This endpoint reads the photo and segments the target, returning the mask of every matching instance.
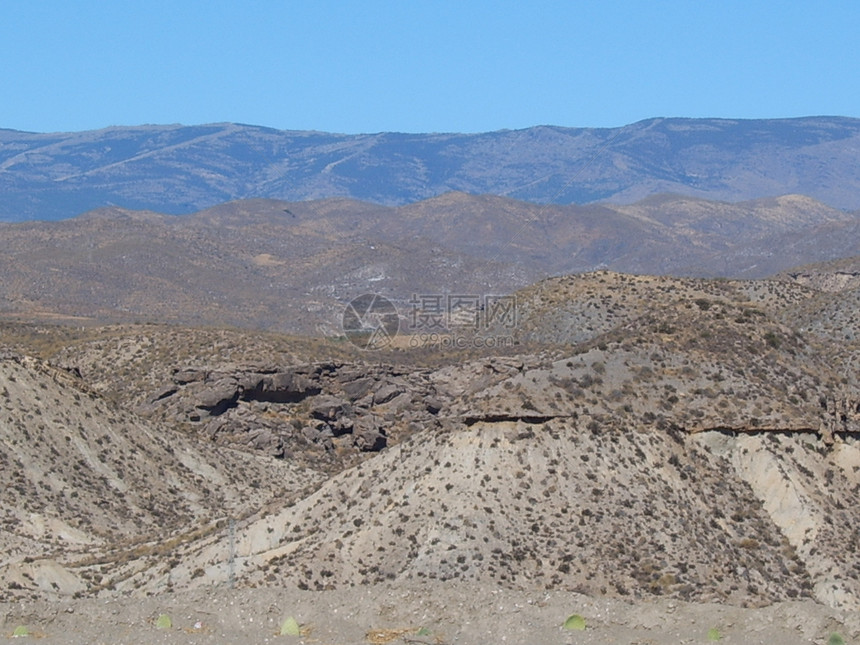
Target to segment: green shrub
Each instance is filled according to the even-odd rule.
[[[567,618],[563,625],[563,629],[570,631],[584,631],[586,627],[585,619],[581,615],[573,614]]]
[[[280,636],[300,636],[301,632],[300,627],[295,618],[291,617],[286,618],[281,625],[280,632]]]

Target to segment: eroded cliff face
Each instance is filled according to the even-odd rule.
[[[0,552],[0,595],[10,593],[24,596],[91,593],[110,585],[100,569],[106,562],[144,559],[137,564],[164,562],[165,541],[188,539],[215,529],[226,515],[240,517],[276,496],[282,503],[321,479],[321,474],[284,461],[267,460],[231,449],[209,450],[189,436],[137,416],[103,398],[78,377],[33,358],[7,353],[0,360]],[[89,563],[85,570],[74,564]]]
[[[835,443],[827,444],[816,434],[797,432],[724,433],[706,432],[693,438],[697,443],[707,446],[730,464],[732,475],[747,483],[772,521],[786,538],[814,582],[813,594],[817,600],[834,607],[857,609],[860,605],[860,564],[856,531],[856,504],[852,502],[860,492],[860,443],[855,436],[837,437]]]

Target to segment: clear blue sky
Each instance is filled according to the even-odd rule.
[[[231,121],[288,129],[311,129],[350,133],[389,131],[420,132],[473,132],[547,124],[570,126],[617,126],[654,116],[782,117],[829,114],[860,117],[860,2],[654,1],[628,2],[383,1],[168,0],[0,0],[0,127],[36,131],[66,131],[148,123],[201,123]]]

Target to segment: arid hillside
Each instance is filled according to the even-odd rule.
[[[321,480],[319,475],[284,461],[269,460],[226,448],[216,451],[202,450],[199,443],[169,428],[154,425],[105,400],[75,376],[34,359],[7,354],[0,361],[0,490],[0,511],[2,518],[0,575],[2,595],[32,592],[53,596],[95,591],[103,586],[98,554],[109,552],[159,560],[163,544],[209,533],[225,523],[227,517],[242,517],[248,509],[275,498],[284,500]],[[92,566],[79,577],[71,574],[65,567],[74,561]]]
[[[9,320],[64,320],[77,325],[146,322],[204,326],[228,326],[325,336],[340,335],[344,306],[354,298],[368,293],[384,295],[405,313],[415,296],[458,294],[506,294],[547,277],[604,269],[640,274],[749,278],[765,276],[800,265],[860,254],[857,215],[834,209],[799,195],[731,204],[662,194],[630,205],[542,206],[500,197],[449,193],[430,200],[394,208],[346,200],[329,200],[295,203],[266,200],[231,202],[183,218],[109,207],[71,220],[0,225],[0,317]]]
[[[474,335],[462,335],[463,347],[396,345],[379,352],[362,352],[343,341],[306,339],[259,332],[146,325],[72,327],[7,323],[1,328],[8,350],[37,358],[7,358],[2,362],[4,456],[9,483],[0,495],[7,521],[6,597],[135,594],[229,586],[319,591],[443,582],[521,591],[537,589],[640,602],[665,598],[753,607],[805,598],[844,611],[860,609],[860,553],[855,532],[860,474],[860,394],[849,366],[858,352],[854,342],[804,322],[838,305],[832,294],[796,280],[733,281],[636,276],[604,271],[545,280],[517,293],[516,329],[485,329],[483,334],[513,333],[513,343],[487,351]],[[34,570],[51,570],[56,588]]]

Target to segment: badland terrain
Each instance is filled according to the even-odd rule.
[[[659,193],[631,203],[535,204],[504,197],[451,192],[414,203],[387,206],[347,199],[234,201],[181,217],[110,206],[63,221],[2,224],[0,316],[0,627],[57,642],[264,642],[295,616],[303,642],[645,642],[823,642],[860,637],[860,552],[858,548],[860,267],[856,213],[794,193],[739,202]],[[399,327],[369,346],[349,328],[349,302],[370,293],[392,309],[358,311],[363,332],[396,319]],[[584,617],[584,632],[561,628],[571,613]]]

